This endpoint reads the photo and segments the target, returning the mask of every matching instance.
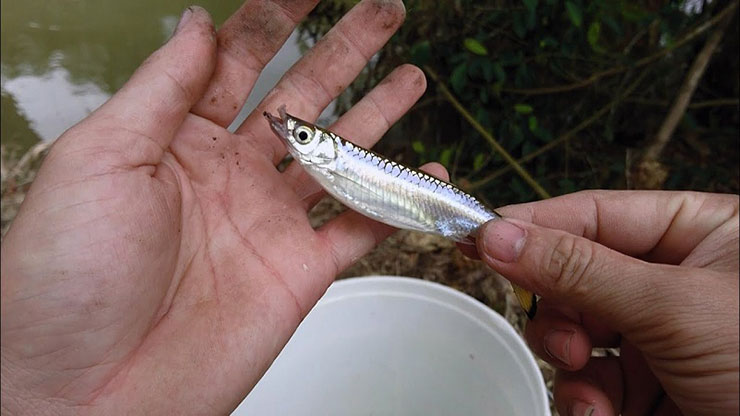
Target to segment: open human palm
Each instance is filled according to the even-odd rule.
[[[260,114],[286,103],[291,113],[311,121],[346,87],[403,21],[404,10],[400,1],[364,1],[354,8],[282,78],[276,87],[234,133],[227,131],[262,69],[313,5],[314,1],[276,2],[265,0],[244,4],[216,34],[206,11],[198,8],[187,9],[171,40],[147,60],[120,91],[91,116],[65,133],[54,145],[2,245],[2,355],[3,377],[3,409],[23,411],[52,407],[56,413],[123,411],[136,407],[136,412],[184,414],[224,413],[234,408],[262,375],[304,317],[338,273],[393,230],[348,211],[314,231],[306,213],[323,195],[321,189],[295,164],[281,172],[276,168],[286,151]],[[401,66],[335,123],[331,130],[369,147],[418,99],[426,87],[423,73],[413,66]],[[428,172],[445,177],[442,166],[431,165]]]

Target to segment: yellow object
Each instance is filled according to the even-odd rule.
[[[534,318],[537,308],[537,300],[535,294],[524,289],[516,285],[512,284],[513,289],[516,296],[521,306],[524,310],[530,320]]]

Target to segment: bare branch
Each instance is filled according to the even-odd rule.
[[[494,150],[500,154],[509,165],[513,169],[520,175],[541,198],[545,199],[550,198],[550,194],[516,161],[480,123],[469,113],[440,80],[437,74],[429,67],[425,65],[424,69],[437,84],[440,91],[459,113],[487,140]]]
[[[673,135],[675,130],[686,111],[693,95],[711,59],[713,53],[719,44],[734,14],[725,17],[711,35],[707,38],[706,42],[689,69],[682,85],[678,92],[675,100],[660,128],[649,145],[648,145],[638,166],[638,171],[647,166],[655,163]],[[734,9],[737,5],[737,1],[733,1],[727,9]]]

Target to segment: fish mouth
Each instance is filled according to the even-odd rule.
[[[287,123],[288,119],[285,105],[281,105],[278,110],[279,117],[271,114],[266,111],[262,115],[267,119],[273,132],[277,135],[283,139],[287,139],[288,135],[288,128]]]

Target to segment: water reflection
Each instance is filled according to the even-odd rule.
[[[183,10],[191,1],[150,2],[143,0],[121,2],[117,0],[84,0],[57,2],[39,0],[1,1],[0,48],[2,52],[0,61],[2,96],[2,121],[0,135],[3,144],[27,148],[40,139],[53,140],[65,130],[88,114],[119,89],[141,62],[171,36]],[[293,36],[267,68],[240,115],[241,120],[253,108],[284,72],[300,55]],[[241,5],[241,1],[229,1],[205,0],[198,3],[211,13],[218,26]]]
[[[107,100],[111,95],[92,82],[72,82],[70,73],[64,67],[56,67],[41,75],[22,75],[6,80],[2,86],[4,94],[11,96],[15,100],[19,112],[28,121],[30,129],[42,140],[54,140],[70,126],[83,118]],[[7,126],[3,125],[3,131]]]

